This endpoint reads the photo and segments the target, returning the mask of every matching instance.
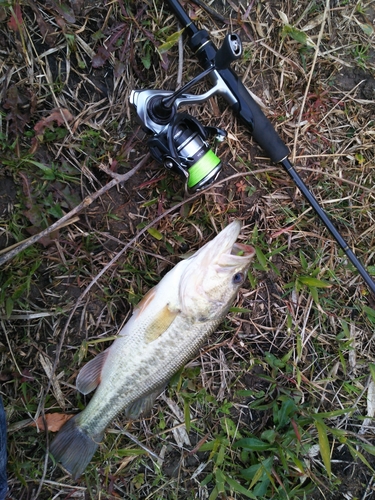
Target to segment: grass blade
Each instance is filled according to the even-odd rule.
[[[331,469],[330,450],[330,446],[327,433],[327,426],[320,420],[316,420],[315,425],[317,429],[320,449],[320,453],[324,464],[329,478],[331,477]]]

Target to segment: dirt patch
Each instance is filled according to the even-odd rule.
[[[351,67],[343,67],[335,79],[335,84],[340,90],[348,92],[358,86],[355,95],[359,98],[373,101],[375,97],[375,80],[372,74],[358,67],[355,66]]]
[[[338,445],[334,450],[332,457],[332,472],[335,476],[336,487],[334,493],[328,484],[322,487],[322,492],[317,491],[307,497],[310,500],[341,500],[346,497],[351,498],[366,498],[371,499],[375,493],[375,488],[368,480],[368,471],[365,465],[360,461],[353,462],[353,457],[348,448],[344,445]],[[365,458],[369,463],[374,464],[373,458],[367,454]]]

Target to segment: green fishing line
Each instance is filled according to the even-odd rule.
[[[188,188],[192,188],[196,185],[210,173],[220,162],[220,160],[211,149],[205,155],[200,158],[193,166],[189,168]]]

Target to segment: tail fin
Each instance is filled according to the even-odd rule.
[[[56,461],[61,463],[66,470],[71,473],[73,479],[79,478],[84,471],[90,461],[104,435],[93,436],[89,435],[86,431],[79,426],[79,419],[80,413],[66,422],[52,442],[50,447],[50,451]]]

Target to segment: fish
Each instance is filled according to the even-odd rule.
[[[67,421],[51,443],[50,450],[53,457],[76,479],[82,475],[104,437],[105,429],[120,412],[125,412],[125,418],[133,420],[150,411],[158,395],[162,392],[173,375],[195,356],[210,335],[226,316],[246,278],[255,251],[252,246],[236,242],[243,226],[239,220],[234,220],[215,237],[191,256],[177,263],[154,288],[150,289],[134,309],[133,314],[110,347],[85,364],[77,376],[76,387],[83,394],[95,393],[84,410]]]

